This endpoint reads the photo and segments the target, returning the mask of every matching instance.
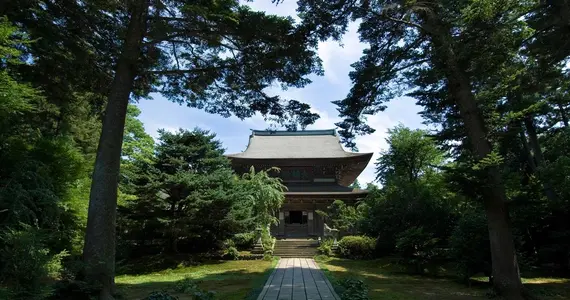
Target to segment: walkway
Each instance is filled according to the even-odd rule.
[[[276,268],[270,276],[257,300],[329,300],[341,300],[334,291],[331,284],[313,259],[299,258],[281,258]]]

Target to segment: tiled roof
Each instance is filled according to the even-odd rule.
[[[286,158],[295,159],[318,158],[342,158],[367,155],[367,153],[357,153],[344,151],[334,129],[329,130],[315,130],[297,131],[293,132],[289,131],[252,131],[248,145],[245,151],[240,153],[227,155],[229,157],[259,159],[279,159]]]
[[[365,193],[368,191],[364,190],[355,188],[347,187],[332,183],[284,183],[288,190],[285,192],[292,193]]]

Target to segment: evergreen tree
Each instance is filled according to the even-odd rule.
[[[385,185],[390,181],[414,183],[419,181],[420,176],[427,176],[436,171],[435,168],[442,165],[443,156],[441,152],[436,146],[433,140],[427,136],[427,132],[420,130],[412,130],[401,125],[388,130],[389,137],[387,139],[389,150],[382,152],[376,163],[376,179]]]
[[[479,165],[477,176],[484,187],[480,191],[483,195],[487,216],[493,263],[494,286],[498,292],[510,299],[521,299],[522,288],[508,214],[505,186],[498,164],[498,159],[489,136],[493,131],[488,119],[489,107],[477,97],[478,88],[486,82],[491,74],[508,59],[528,35],[524,21],[519,18],[532,8],[532,3],[505,0],[467,2],[445,1],[382,1],[373,3],[366,1],[300,1],[300,11],[306,24],[318,37],[340,39],[350,20],[358,19],[362,21],[359,31],[362,41],[370,44],[362,58],[352,66],[356,69],[349,74],[354,84],[347,98],[335,102],[344,121],[338,124],[343,141],[350,147],[355,147],[353,139],[356,134],[367,134],[374,131],[366,124],[364,116],[374,114],[385,109],[384,102],[409,89],[416,90],[412,93],[422,105],[433,105],[439,114],[431,116],[454,121],[454,131],[463,143],[475,163]]]
[[[277,80],[285,86],[301,87],[309,82],[305,75],[320,71],[320,64],[313,49],[315,42],[308,39],[304,31],[293,26],[292,20],[251,11],[234,0],[218,2],[204,2],[190,4],[184,1],[164,1],[135,0],[126,2],[124,7],[100,7],[106,14],[125,17],[118,20],[122,43],[113,57],[116,63],[114,77],[109,91],[91,189],[89,213],[84,254],[88,277],[102,285],[101,298],[106,299],[111,298],[113,286],[115,239],[114,226],[121,147],[128,101],[130,96],[143,96],[151,90],[160,92],[169,99],[225,116],[235,115],[240,118],[250,117],[256,112],[281,119],[288,113],[297,116],[302,127],[314,122],[317,116],[309,112],[309,107],[294,100],[285,101],[265,94],[263,90]]]
[[[368,235],[378,237],[379,241],[378,250],[383,254],[388,254],[394,251],[403,254],[402,250],[396,247],[399,241],[406,241],[411,237],[421,245],[425,242],[431,246],[444,245],[450,235],[455,219],[455,210],[457,206],[457,196],[450,191],[442,171],[444,154],[436,145],[434,140],[424,130],[413,130],[400,125],[388,130],[387,141],[389,148],[382,152],[376,163],[376,180],[382,184],[382,189],[372,189],[368,197],[364,200],[364,204],[358,209],[362,211],[363,216],[360,220],[360,229]],[[438,244],[431,243],[433,238],[437,238]],[[418,249],[418,251],[427,251],[427,249]]]
[[[240,225],[238,219],[230,218],[240,197],[239,181],[235,178],[227,160],[223,155],[223,149],[220,142],[215,139],[215,135],[199,129],[191,131],[181,130],[175,133],[162,130],[159,133],[158,144],[155,150],[155,157],[150,161],[146,160],[137,165],[142,167],[132,174],[137,178],[133,181],[136,199],[126,202],[127,217],[133,220],[128,229],[124,228],[122,232],[142,242],[143,248],[145,240],[161,239],[167,241],[164,245],[165,250],[172,252],[179,252],[179,243],[187,247],[203,250],[214,249],[216,244],[238,232],[245,226]],[[245,214],[244,223],[249,218],[249,214]]]
[[[67,136],[57,136],[43,135],[39,129],[45,121],[44,116],[52,107],[41,92],[22,80],[19,71],[20,65],[25,63],[22,59],[22,50],[31,43],[24,34],[4,18],[0,18],[0,141],[0,232],[0,282],[11,289],[11,299],[39,299],[46,295],[46,282],[49,276],[58,276],[61,269],[60,261],[66,252],[71,252],[79,230],[75,209],[78,207],[69,193],[78,178],[82,175],[84,162],[82,155]]]
[[[160,241],[163,249],[170,253],[215,251],[220,248],[222,242],[237,233],[252,232],[256,227],[263,228],[276,222],[275,213],[284,201],[283,188],[279,179],[270,177],[266,172],[248,172],[241,178],[234,174],[227,159],[223,154],[222,144],[215,139],[215,135],[203,130],[197,129],[191,131],[181,130],[175,133],[161,130],[154,156],[151,160],[144,159],[138,163],[133,164],[132,179],[124,184],[120,188],[129,188],[134,194],[135,198],[124,203],[120,209],[120,230],[122,240],[137,240],[138,250],[144,250],[147,246],[147,242]]]

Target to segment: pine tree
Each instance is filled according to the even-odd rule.
[[[126,2],[126,6],[118,6],[103,2],[95,8],[97,13],[113,17],[116,27],[122,42],[111,56],[115,62],[113,80],[108,91],[107,103],[94,171],[90,197],[89,216],[84,251],[87,278],[102,285],[101,298],[110,299],[113,292],[113,283],[115,247],[115,215],[121,148],[128,102],[131,96],[135,98],[146,96],[151,91],[161,92],[168,99],[227,117],[233,115],[243,119],[252,116],[256,112],[280,122],[289,122],[283,117],[290,116],[302,127],[314,122],[317,116],[309,111],[309,106],[294,100],[285,100],[265,94],[264,89],[279,81],[284,86],[302,87],[311,81],[304,76],[313,73],[321,73],[320,63],[315,52],[316,41],[309,39],[304,29],[295,27],[292,20],[253,11],[234,0],[218,2],[205,1],[190,4],[185,1],[133,0]]]
[[[489,80],[491,74],[518,50],[523,40],[528,37],[527,25],[520,17],[532,9],[532,3],[505,0],[468,2],[446,1],[382,1],[373,3],[368,1],[300,1],[300,9],[305,25],[321,38],[340,39],[345,31],[350,20],[361,19],[359,31],[362,41],[369,44],[361,59],[353,65],[355,70],[349,75],[354,83],[347,97],[335,102],[344,120],[338,124],[343,141],[350,147],[355,147],[353,139],[358,134],[368,134],[374,131],[366,122],[365,115],[372,115],[385,109],[385,102],[411,89],[421,105],[431,105],[437,113],[431,115],[432,121],[454,126],[443,128],[450,130],[458,140],[464,143],[475,165],[482,162],[484,166],[479,168],[478,175],[484,187],[480,190],[483,194],[488,223],[493,263],[494,286],[498,292],[510,299],[522,299],[522,288],[509,220],[504,182],[499,169],[500,160],[494,150],[490,135],[494,128],[489,123],[490,106],[478,98],[479,87]]]

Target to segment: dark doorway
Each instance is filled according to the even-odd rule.
[[[303,219],[302,212],[303,211],[290,211],[289,214],[289,223],[292,224],[302,224]]]

